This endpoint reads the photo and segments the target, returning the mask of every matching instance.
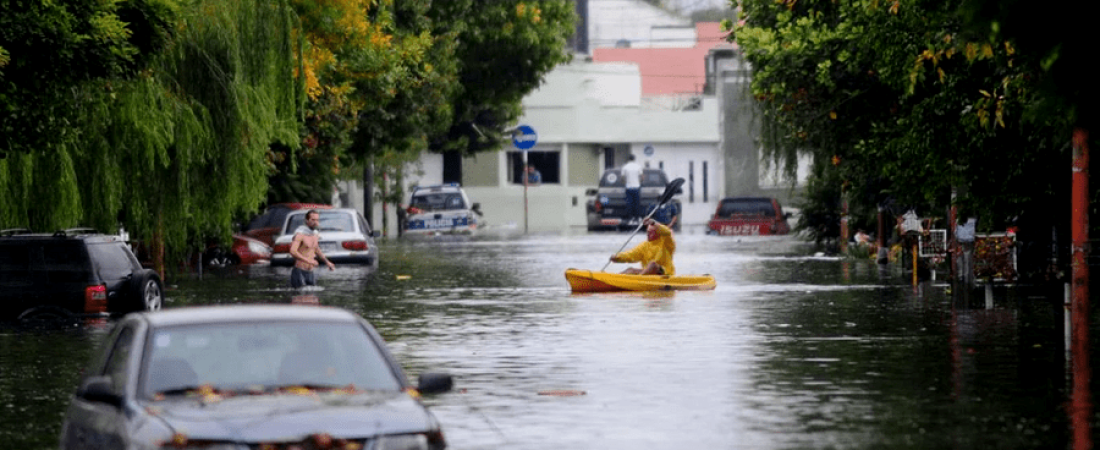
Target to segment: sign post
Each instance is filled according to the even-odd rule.
[[[522,165],[520,174],[523,182],[524,190],[524,227],[525,235],[528,231],[528,198],[527,194],[528,182],[527,168],[528,162],[528,150],[536,145],[537,139],[537,134],[533,128],[527,125],[519,125],[513,132],[513,143],[517,149],[523,150],[522,155]]]

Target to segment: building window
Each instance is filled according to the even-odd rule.
[[[541,175],[541,184],[560,184],[560,151],[527,151],[527,157],[528,164],[534,167]],[[524,170],[523,163],[523,152],[508,152],[508,165],[509,171],[508,176],[510,181],[515,184],[523,184],[523,180],[522,175]]]

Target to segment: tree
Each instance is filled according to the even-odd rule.
[[[425,145],[425,136],[431,129],[449,121],[449,96],[455,85],[454,37],[436,35],[425,15],[429,2],[425,0],[394,1],[354,0],[319,2],[312,0],[293,0],[294,7],[301,21],[300,33],[303,37],[300,74],[306,85],[308,95],[300,152],[288,147],[274,147],[269,157],[272,169],[268,202],[293,201],[329,202],[336,180],[354,175],[353,167],[362,167],[372,156],[390,152],[410,152],[415,156]]]
[[[964,32],[958,12],[960,1],[926,1],[908,2],[868,0],[851,2],[743,0],[740,22],[736,28],[736,40],[753,69],[752,88],[762,115],[764,145],[777,160],[794,161],[796,152],[811,152],[818,175],[835,170],[847,196],[866,211],[873,211],[875,204],[894,204],[918,208],[922,214],[944,216],[953,187],[961,187],[962,195],[956,201],[979,213],[986,229],[1004,227],[1004,221],[1027,210],[1032,215],[1059,185],[1052,173],[1065,166],[1065,148],[1056,138],[1067,125],[1065,117],[1053,116],[1026,121],[1019,105],[1034,101],[1033,67],[1023,64],[1012,44]]]
[[[100,80],[129,78],[146,68],[153,56],[167,44],[178,7],[175,0],[116,1],[81,0],[53,2],[2,0],[0,6],[0,62],[0,156],[13,153],[53,153],[68,145],[78,144],[79,138],[76,134],[79,96],[76,92],[86,83]]]
[[[6,195],[0,220],[7,226],[27,226],[40,231],[82,225],[113,232],[120,223],[151,252],[159,270],[164,274],[164,251],[172,261],[213,237],[228,240],[233,219],[261,203],[267,190],[265,157],[269,144],[297,145],[300,87],[294,80],[293,14],[286,2],[259,0],[209,0],[192,2],[177,12],[163,48],[142,57],[148,62],[143,70],[90,79],[67,88],[67,106],[76,112],[57,112],[68,121],[63,136],[40,135],[45,129],[33,128],[18,130],[52,143],[48,151],[26,151],[0,162],[0,185]],[[13,61],[36,54],[66,53],[43,42],[11,53]],[[63,87],[44,84],[43,91],[61,92]]]
[[[450,101],[454,116],[442,132],[429,135],[429,148],[435,152],[456,151],[468,156],[483,151],[499,149],[501,142],[507,142],[505,131],[512,127],[520,116],[523,97],[539,86],[545,73],[571,58],[567,41],[574,31],[576,20],[573,1],[557,0],[504,0],[489,2],[473,0],[456,0],[444,2],[433,2],[427,16],[444,35],[453,36],[458,45],[456,53],[459,64],[459,86]]]
[[[372,167],[374,183],[390,197],[399,192],[388,185],[407,162],[415,160],[423,149],[469,153],[498,149],[504,132],[519,117],[522,98],[537,86],[546,72],[569,57],[566,39],[572,32],[574,20],[573,3],[564,0],[479,2],[474,0],[436,1],[419,0],[370,2],[349,0],[327,3],[325,8],[310,0],[295,0],[306,39],[303,63],[310,95],[302,154],[275,151],[274,158],[280,173],[273,177],[270,201],[297,199],[285,195],[322,194],[307,186],[324,186],[329,193],[334,179],[330,173],[312,169],[340,160],[337,173],[353,165]],[[318,163],[306,163],[308,158],[317,158]]]

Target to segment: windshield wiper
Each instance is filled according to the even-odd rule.
[[[159,391],[154,394],[158,395],[169,396],[174,396],[185,395],[191,393],[198,392],[203,386],[186,386],[182,387],[175,388]]]
[[[358,391],[353,385],[318,384],[310,383],[289,383],[270,387],[269,389],[273,391],[283,391],[297,389],[306,389],[314,391],[352,390]]]

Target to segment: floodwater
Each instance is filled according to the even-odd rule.
[[[351,266],[320,274],[319,289],[300,292],[285,288],[289,270],[264,266],[214,272],[169,282],[166,308],[200,304],[313,302],[353,309],[375,324],[413,380],[420,372],[449,372],[455,376],[456,390],[425,399],[440,420],[452,449],[988,449],[1084,448],[1071,438],[1061,301],[998,294],[992,301],[955,302],[943,283],[929,282],[913,288],[895,267],[883,271],[872,261],[816,256],[812,247],[792,237],[717,237],[687,227],[677,238],[676,268],[679,273],[712,273],[718,282],[714,292],[571,294],[562,272],[567,268],[599,270],[627,240],[627,234],[573,232],[530,235],[485,235],[469,240],[421,241],[382,239],[380,269],[373,274]],[[0,326],[0,440],[2,448],[55,448],[62,415],[82,368],[110,325],[42,331]],[[641,233],[628,241],[632,246],[645,238]],[[626,265],[611,264],[607,271],[619,271]]]

